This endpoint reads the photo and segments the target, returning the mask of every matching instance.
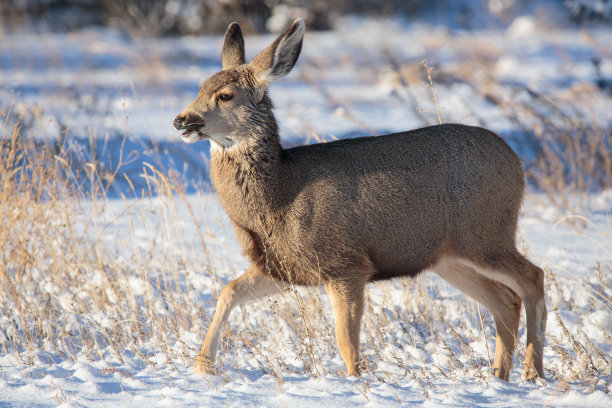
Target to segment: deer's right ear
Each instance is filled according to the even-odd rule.
[[[262,85],[266,86],[272,82],[286,76],[291,70],[297,61],[300,54],[305,28],[304,22],[301,18],[297,18],[286,31],[281,34],[273,43],[255,57],[250,64],[254,72],[256,77]]]
[[[228,27],[225,35],[222,53],[222,67],[224,70],[234,68],[245,63],[244,39],[240,27],[238,23],[232,22]]]

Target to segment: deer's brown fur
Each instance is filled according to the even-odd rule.
[[[449,123],[380,137],[366,137],[284,149],[280,145],[278,130],[266,88],[273,81],[287,75],[299,57],[305,23],[299,18],[248,65],[244,58],[244,42],[238,25],[232,22],[226,34],[222,56],[223,70],[203,83],[197,97],[175,120],[175,127],[186,130],[182,136],[187,143],[208,138],[212,140],[210,169],[219,197],[232,222],[238,240],[253,265],[245,274],[228,284],[221,293],[214,318],[196,362],[195,371],[211,371],[222,326],[235,305],[278,292],[287,284],[324,285],[332,300],[338,344],[350,375],[359,374],[359,335],[364,289],[367,282],[401,276],[413,276],[429,268],[483,305],[493,314],[498,332],[494,367],[498,376],[508,381],[523,302],[527,313],[527,375],[543,375],[542,353],[546,316],[542,271],[516,250],[515,236],[525,183],[521,161],[502,139],[486,129]]]

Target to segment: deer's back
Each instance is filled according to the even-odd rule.
[[[279,229],[271,239],[279,258],[296,260],[295,268],[333,275],[335,271],[371,263],[377,271],[372,280],[383,279],[401,275],[414,275],[431,265],[440,254],[452,252],[467,256],[490,256],[513,247],[516,222],[524,188],[524,178],[520,160],[503,140],[491,132],[482,129],[459,125],[440,125],[392,135],[351,139],[284,150],[281,169],[283,190],[278,192]]]

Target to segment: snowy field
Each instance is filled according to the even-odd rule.
[[[463,31],[397,20],[343,19],[332,32],[307,33],[302,54],[294,72],[270,89],[285,146],[410,129],[443,121],[485,126],[501,134],[524,160],[530,185],[520,221],[519,247],[546,272],[548,319],[544,360],[546,379],[529,382],[523,376],[525,334],[523,317],[510,384],[492,377],[495,332],[492,316],[433,274],[369,285],[362,329],[363,377],[348,379],[335,342],[330,304],[322,290],[303,288],[233,311],[217,359],[218,375],[193,375],[193,362],[210,321],[220,289],[248,267],[207,176],[208,141],[185,146],[171,125],[176,114],[194,98],[200,82],[219,69],[221,37],[133,39],[108,29],[90,29],[66,34],[0,33],[0,108],[3,140],[0,203],[0,385],[0,407],[233,406],[281,407],[384,406],[514,407],[519,406],[612,407],[612,192],[610,188],[612,123],[612,30],[601,26],[593,28],[562,27],[530,17],[519,17],[506,29]],[[30,143],[24,158],[7,159],[8,145],[19,136]],[[274,37],[246,37],[247,58],[251,58]],[[6,173],[22,165],[33,184],[25,187]],[[50,162],[50,174],[36,166],[36,158]]]

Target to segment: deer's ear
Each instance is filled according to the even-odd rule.
[[[255,57],[250,64],[257,79],[261,84],[265,86],[287,75],[291,70],[295,64],[300,54],[305,28],[304,22],[301,18],[297,18],[285,32],[284,32],[269,46]]]
[[[234,22],[229,25],[225,35],[222,53],[222,67],[224,70],[236,67],[245,63],[244,39],[239,24]]]

